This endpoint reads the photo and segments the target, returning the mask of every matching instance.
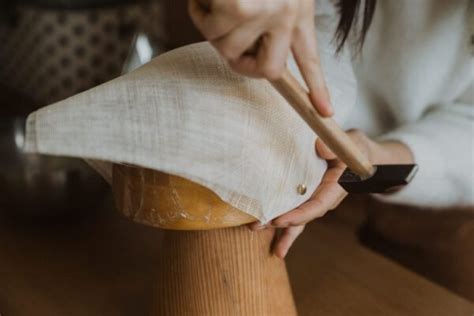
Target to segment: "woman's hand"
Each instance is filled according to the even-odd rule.
[[[247,76],[262,77],[272,80],[279,78],[284,69],[288,55],[291,50],[309,90],[311,99],[313,104],[322,116],[331,116],[333,112],[331,107],[328,93],[321,68],[317,47],[314,20],[314,0],[189,0],[189,7],[190,16],[197,27],[204,36],[220,53],[226,59],[234,70]]]
[[[283,231],[276,242],[273,250],[276,255],[281,258],[285,257],[289,249],[295,240],[303,231],[306,224],[311,221],[324,215],[329,211],[337,207],[347,195],[347,194],[337,182],[346,167],[320,139],[316,140],[316,150],[318,155],[322,158],[328,161],[328,168],[322,179],[321,183],[312,195],[310,199],[293,210],[280,216],[272,221],[268,226],[283,228]],[[347,133],[369,159],[373,164],[386,164],[413,163],[413,158],[411,152],[406,145],[394,141],[378,143],[372,140],[363,133],[357,130],[352,130]],[[267,228],[257,222],[251,224],[250,229],[257,230]]]

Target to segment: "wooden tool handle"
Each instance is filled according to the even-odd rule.
[[[310,101],[307,91],[303,87],[294,77],[287,68],[279,79],[270,82],[276,89],[288,102],[324,142],[352,171],[363,178],[367,178],[373,175],[375,168],[357,147],[349,137],[337,124],[332,118],[322,118]]]

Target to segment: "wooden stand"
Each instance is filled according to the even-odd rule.
[[[205,187],[182,178],[156,171],[117,164],[114,168],[113,190],[118,208],[126,216],[137,222],[161,228],[168,228],[165,232],[163,252],[157,273],[156,290],[152,315],[250,315],[283,315],[288,316],[297,315],[284,261],[270,254],[273,231],[253,232],[241,225],[254,221],[253,217],[234,208],[224,202],[214,193]]]

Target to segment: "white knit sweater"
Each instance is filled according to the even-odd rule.
[[[397,140],[407,145],[411,150],[420,169],[413,182],[399,192],[381,198],[391,202],[436,208],[466,205],[474,205],[474,82],[473,53],[474,1],[466,0],[449,1],[439,0],[400,0],[396,1],[378,1],[372,24],[361,52],[352,62],[359,87],[359,101],[346,128],[359,128],[375,138]]]

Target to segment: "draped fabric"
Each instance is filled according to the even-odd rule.
[[[158,170],[190,179],[211,189],[229,204],[250,214],[265,222],[297,206],[308,199],[319,183],[327,164],[317,157],[314,150],[315,134],[266,80],[247,78],[234,73],[209,44],[204,42],[180,48],[160,56],[133,72],[72,97],[41,109],[30,115],[27,124],[26,151],[46,154],[90,158],[105,177],[110,177],[110,163],[126,163]],[[350,64],[345,55],[336,57],[330,43],[332,34],[320,32],[318,36],[321,57],[337,121],[342,122],[355,101],[355,84]],[[289,67],[301,81],[293,60],[289,60]],[[302,183],[308,188],[303,196],[299,194],[297,188]]]

